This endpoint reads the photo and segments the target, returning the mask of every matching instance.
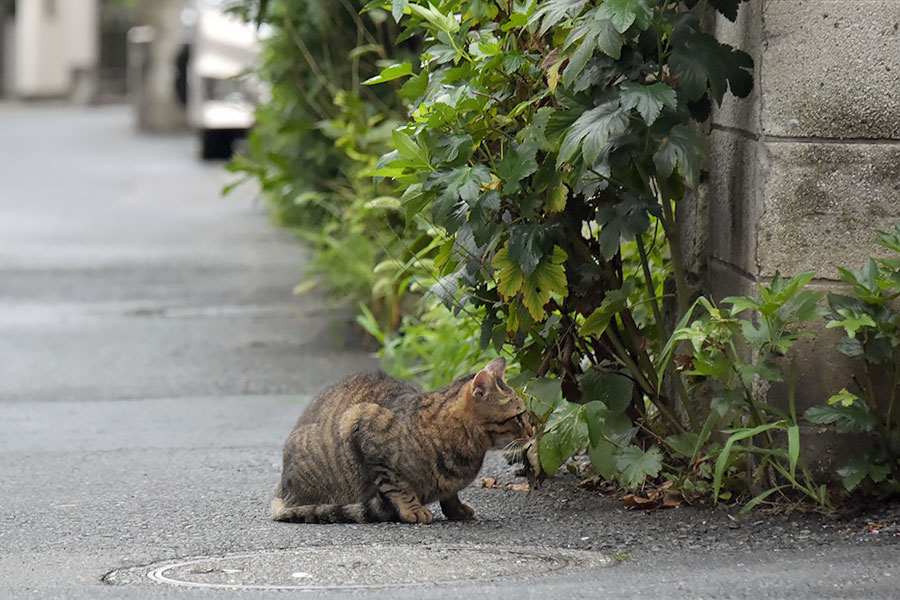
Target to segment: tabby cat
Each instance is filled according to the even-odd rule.
[[[456,520],[472,518],[475,510],[460,501],[457,493],[476,477],[488,449],[507,439],[522,441],[532,434],[522,399],[504,382],[505,360],[498,357],[476,374],[465,376],[436,391],[424,392],[414,385],[379,372],[352,376],[321,393],[302,414],[284,446],[282,477],[271,506],[273,520],[313,523],[399,521],[410,523],[431,523],[434,514],[425,506],[438,500],[446,518]]]

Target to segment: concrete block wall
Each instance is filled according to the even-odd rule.
[[[715,24],[717,38],[749,52],[755,59],[755,87],[750,99],[728,99],[712,118],[709,205],[708,279],[715,294],[750,290],[755,282],[772,277],[778,271],[789,276],[813,268],[824,281],[837,279],[836,265],[857,267],[879,250],[872,242],[874,231],[900,225],[900,0],[753,0],[742,4],[736,24],[721,18]]]
[[[742,3],[737,23],[720,18],[713,24],[717,38],[750,53],[755,60],[754,91],[747,100],[726,99],[710,120],[711,163],[709,181],[700,197],[707,207],[706,288],[716,297],[755,293],[758,282],[767,282],[779,270],[784,277],[815,269],[819,278],[812,284],[822,290],[839,289],[836,266],[859,268],[868,257],[882,250],[872,242],[875,230],[890,230],[900,222],[900,0],[752,0]],[[823,402],[843,387],[852,388],[852,365],[832,347],[842,332],[824,328],[824,321],[812,327],[815,338],[797,344],[798,375],[797,398],[799,410]],[[804,426],[804,455],[817,472],[831,472],[848,444],[821,427]],[[786,402],[784,385],[772,388],[774,402]]]

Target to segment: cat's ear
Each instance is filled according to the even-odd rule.
[[[505,372],[506,366],[506,360],[502,357],[498,357],[490,362],[484,369],[492,373],[495,378],[499,379],[503,377]]]
[[[476,374],[472,384],[472,393],[477,398],[485,396],[490,388],[495,385],[496,380],[501,379],[505,371],[506,363],[504,358],[500,357],[492,361],[484,368]]]

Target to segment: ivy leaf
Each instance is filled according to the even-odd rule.
[[[541,20],[541,26],[539,32],[541,35],[551,28],[565,19],[574,16],[579,13],[583,6],[586,4],[587,0],[548,0],[537,10],[530,20],[529,24],[535,23]]]
[[[675,110],[677,106],[677,96],[675,90],[664,83],[659,82],[648,85],[642,85],[638,83],[627,81],[620,86],[620,99],[622,107],[627,110],[636,108],[643,119],[648,126],[652,125],[656,120],[664,107]]]
[[[625,41],[624,36],[617,30],[609,19],[603,18],[598,7],[590,11],[577,20],[563,45],[565,51],[578,41],[581,41],[569,60],[569,64],[563,73],[563,84],[570,88],[575,79],[579,75],[593,55],[594,51],[598,46],[607,55],[617,60],[620,58],[622,47]]]
[[[601,253],[606,260],[611,260],[618,252],[621,238],[629,239],[645,231],[649,227],[650,223],[648,215],[658,213],[658,205],[655,199],[630,196],[626,196],[617,203],[608,202],[601,205],[597,210],[595,217],[597,222],[601,227],[599,239]]]
[[[553,292],[564,297],[567,293],[567,280],[563,264],[567,257],[566,253],[558,247],[554,247],[553,254],[548,261],[546,256],[525,280],[522,289],[523,304],[533,319],[537,322],[542,322],[545,316],[544,306],[550,299]]]
[[[719,43],[714,37],[695,28],[682,28],[673,38],[672,51],[669,62],[672,72],[678,80],[678,86],[684,90],[690,100],[697,101],[704,97],[707,87],[720,106],[726,90],[730,87],[733,94],[739,97],[746,97],[752,89],[752,76],[753,60],[749,55],[726,44]]]
[[[460,176],[452,182],[458,185],[459,196],[470,205],[474,203],[479,198],[481,190],[481,185],[491,181],[491,175],[487,168],[483,165],[477,165],[473,167],[463,167],[460,171]]]
[[[490,173],[484,165],[471,166],[463,165],[450,170],[435,171],[429,174],[423,185],[423,190],[437,192],[437,197],[432,206],[432,215],[434,220],[445,227],[453,234],[466,220],[469,208],[475,206],[481,195],[481,185],[491,180]]]
[[[709,3],[724,16],[729,20],[733,22],[736,20],[738,12],[738,8],[742,0],[709,0]]]
[[[609,19],[619,33],[625,33],[636,21],[639,28],[643,30],[649,26],[652,19],[652,11],[647,5],[646,0],[604,0],[600,7],[600,14],[605,18]]]
[[[581,146],[585,163],[591,165],[596,161],[610,137],[619,135],[625,131],[628,125],[628,113],[621,108],[618,101],[604,103],[585,112],[575,120],[562,142],[557,161],[557,168],[561,167],[563,163],[568,162]]]
[[[519,265],[510,259],[508,247],[504,247],[497,252],[492,260],[491,264],[493,268],[499,271],[497,289],[503,298],[510,298],[516,295],[521,288],[524,282],[524,276]]]
[[[536,268],[544,254],[542,246],[545,236],[545,231],[543,226],[533,223],[517,224],[510,226],[509,231],[510,236],[508,246],[509,258],[518,265],[525,276],[530,276]]]
[[[536,171],[538,166],[535,158],[537,147],[531,144],[525,144],[508,150],[502,159],[497,165],[497,175],[504,181],[503,192],[507,194],[513,194],[520,189],[519,182]]]
[[[460,152],[463,151],[463,156],[467,158],[473,146],[473,141],[471,136],[467,134],[449,134],[441,137],[437,142],[436,146],[444,151],[442,157],[444,162],[453,163],[460,156]]]
[[[662,467],[662,456],[657,446],[653,446],[645,452],[639,447],[632,445],[618,451],[615,458],[616,467],[621,473],[622,483],[631,489],[635,489],[648,477],[657,477]]]
[[[688,185],[692,187],[696,186],[702,164],[708,159],[705,146],[705,140],[691,128],[685,125],[675,125],[663,140],[658,151],[652,156],[658,172],[666,179],[677,169],[679,173]]]

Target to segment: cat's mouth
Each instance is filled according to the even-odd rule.
[[[525,411],[523,411],[513,418],[521,433],[519,437],[523,440],[529,438],[533,435],[533,428],[527,418]]]

